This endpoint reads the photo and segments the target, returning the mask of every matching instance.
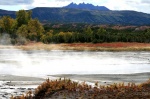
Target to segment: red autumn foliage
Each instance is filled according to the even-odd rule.
[[[115,42],[111,43],[99,43],[95,44],[91,43],[78,43],[66,44],[66,46],[73,47],[100,47],[113,48],[117,48],[130,47],[150,47],[150,43],[140,43],[132,42],[134,43],[126,42],[128,43],[122,42]]]

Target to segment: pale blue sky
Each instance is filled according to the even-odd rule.
[[[149,13],[150,15],[150,0],[0,0],[0,9],[10,10],[14,10],[16,11],[21,9],[25,9],[25,10],[34,8],[35,7],[60,7],[65,6],[72,2],[77,3],[77,4],[85,2],[86,3],[92,3],[94,5],[105,6],[111,10],[133,10],[141,12]]]

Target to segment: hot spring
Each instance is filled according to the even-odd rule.
[[[64,51],[56,50],[52,51],[38,50],[28,51],[24,51],[17,49],[12,48],[8,49],[0,49],[0,74],[22,75],[25,76],[42,76],[60,74],[127,74],[138,73],[149,72],[150,68],[150,53],[148,52],[141,51],[133,52],[105,52],[85,51]]]

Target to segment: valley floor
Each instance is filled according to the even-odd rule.
[[[36,43],[38,42],[32,42],[28,43],[24,45],[17,45],[13,46],[9,45],[1,45],[0,48],[12,48],[12,47],[24,50],[69,50],[86,51],[150,51],[150,43],[142,43],[130,42],[132,43],[128,42],[120,42],[104,43],[95,43],[97,44],[89,43],[69,43],[53,44],[54,43],[50,44],[44,44],[40,42]]]
[[[70,74],[64,75],[63,74],[57,75],[47,75],[43,80],[43,76],[42,78],[34,77],[19,76],[11,75],[0,75],[0,99],[7,99],[11,97],[11,95],[16,96],[20,96],[27,93],[27,92],[31,91],[34,93],[36,87],[37,89],[38,85],[42,85],[45,80],[45,79],[50,78],[48,79],[53,80],[61,78],[63,79],[64,77],[68,79],[70,78],[72,80],[81,83],[81,84],[85,82],[86,83],[90,85],[94,86],[95,82],[98,82],[98,86],[102,85],[107,86],[113,85],[115,82],[116,84],[123,83],[124,81],[125,86],[128,85],[128,82],[133,83],[134,83],[137,85],[143,83],[149,79],[150,73],[139,73],[137,74],[97,74],[89,75],[91,74],[85,75]],[[62,91],[62,93],[61,94],[57,94],[57,92],[52,95],[51,98],[47,98],[50,99],[60,99],[64,93],[66,91]],[[76,99],[75,97],[79,97],[80,95],[79,96],[75,95],[71,95],[74,93],[70,93],[70,95],[66,95],[66,99],[70,99],[69,97],[71,97],[71,99]],[[92,99],[91,97],[90,99]],[[118,99],[120,99],[119,97]]]

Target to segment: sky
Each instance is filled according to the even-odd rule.
[[[72,2],[79,4],[80,3],[90,3],[96,6],[98,5],[99,6],[105,6],[111,10],[132,10],[140,12],[149,13],[150,15],[150,0],[0,0],[0,9],[10,10],[17,11],[23,9],[27,10],[30,9],[37,7],[62,7],[67,5],[71,3]]]

